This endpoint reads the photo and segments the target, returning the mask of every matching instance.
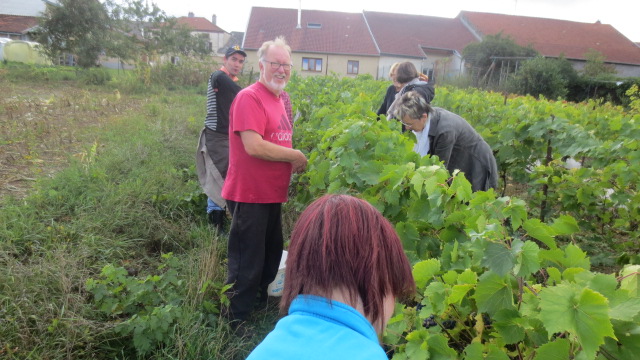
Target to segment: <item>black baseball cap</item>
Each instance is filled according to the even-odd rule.
[[[237,45],[232,47],[231,47],[226,51],[225,56],[227,58],[228,58],[234,54],[238,53],[245,57],[247,57],[247,54]]]

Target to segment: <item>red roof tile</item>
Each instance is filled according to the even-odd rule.
[[[293,51],[300,52],[328,53],[337,54],[379,55],[374,43],[361,13],[349,13],[329,11],[307,10],[301,10],[301,28],[297,30],[298,20],[298,10],[277,8],[253,7],[250,16],[243,46],[246,49],[258,49],[263,42],[272,40],[278,36],[284,36]],[[320,28],[310,28],[307,24],[320,24]]]
[[[21,34],[34,26],[38,25],[38,18],[30,16],[4,15],[0,15],[0,32]]]
[[[526,46],[530,44],[544,56],[556,57],[564,54],[567,59],[585,59],[585,54],[590,49],[594,49],[605,55],[607,62],[627,64],[640,64],[640,48],[610,25],[597,23],[585,23],[562,20],[497,14],[463,11],[457,16],[463,20],[468,21],[471,25],[481,36],[492,35],[502,32],[515,40],[519,45]]]
[[[364,11],[364,15],[382,55],[397,55],[419,57],[425,57],[421,47],[454,50],[461,53],[463,48],[470,43],[478,41],[468,29],[457,19],[427,16],[388,13]]]
[[[202,32],[220,32],[225,33],[226,31],[215,25],[209,20],[203,17],[180,17],[176,19],[178,24],[187,26],[195,31]]]

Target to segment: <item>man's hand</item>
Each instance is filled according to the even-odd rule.
[[[295,173],[301,173],[305,171],[307,166],[307,161],[308,161],[304,154],[299,150],[295,150],[296,153],[293,161],[291,161],[292,167],[292,171]]]
[[[292,171],[295,173],[300,173],[306,170],[307,162],[307,157],[299,150],[288,148],[266,141],[256,132],[252,130],[247,130],[240,133],[245,150],[250,156],[269,161],[280,161],[292,163]]]

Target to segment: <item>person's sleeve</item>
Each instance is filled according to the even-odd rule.
[[[377,112],[377,115],[381,115],[386,114],[387,110],[386,103],[386,96],[382,103],[380,107]]]
[[[419,92],[426,101],[430,104],[435,96],[435,89],[432,84],[428,84],[425,86],[416,87],[415,90],[418,90]]]
[[[439,134],[438,136],[433,139],[434,143],[434,151],[432,155],[437,155],[442,162],[443,160],[445,167],[449,168],[449,163],[453,149],[455,144],[456,138],[455,132],[451,130]]]

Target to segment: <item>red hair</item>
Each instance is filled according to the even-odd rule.
[[[292,232],[287,261],[284,288],[280,306],[282,313],[286,312],[294,298],[300,294],[310,294],[330,297],[334,289],[344,289],[353,305],[361,299],[364,309],[364,315],[373,323],[383,317],[383,302],[386,295],[391,294],[396,298],[408,297],[415,292],[415,283],[412,276],[411,267],[394,228],[377,209],[365,201],[348,195],[325,195],[308,206],[299,217]]]

